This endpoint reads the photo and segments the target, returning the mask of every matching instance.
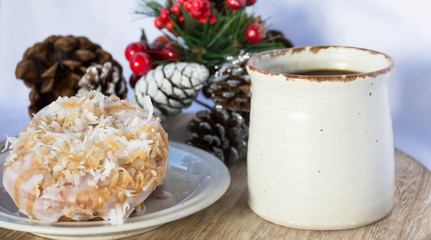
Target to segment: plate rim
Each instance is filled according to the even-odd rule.
[[[54,225],[37,220],[15,216],[0,211],[0,227],[8,229],[36,234],[38,233],[55,236],[56,235],[63,236],[98,235],[102,234],[105,235],[113,233],[147,228],[161,225],[186,217],[202,210],[210,206],[224,195],[228,188],[231,180],[229,171],[222,161],[209,153],[196,147],[173,141],[169,141],[170,148],[175,148],[189,153],[202,160],[207,163],[214,177],[205,189],[196,195],[183,201],[176,205],[165,209],[141,216],[127,219],[124,224],[116,225],[99,225],[100,222],[60,222],[53,223]],[[5,221],[8,218],[14,218],[18,220],[27,222],[27,224],[14,223]],[[78,229],[76,224],[80,224],[79,231],[75,231]],[[31,223],[38,224],[33,226]]]

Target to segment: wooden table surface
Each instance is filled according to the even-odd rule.
[[[396,179],[396,188],[394,209],[386,218],[374,224],[350,230],[330,231],[307,231],[278,226],[260,218],[251,211],[247,203],[247,188],[246,163],[242,162],[229,167],[231,178],[231,184],[226,193],[216,203],[201,211],[185,218],[172,222],[152,231],[134,237],[126,238],[130,240],[157,239],[293,239],[420,239],[431,240],[431,173],[416,160],[397,149],[395,153]],[[172,120],[164,126],[170,134],[170,140],[185,141],[184,126],[192,116],[186,115]],[[8,239],[39,240],[43,238],[27,233],[0,228],[0,239]]]

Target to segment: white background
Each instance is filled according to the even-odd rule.
[[[266,19],[271,28],[281,30],[296,46],[315,45],[346,45],[372,49],[384,52],[392,56],[397,61],[397,68],[391,80],[391,100],[396,146],[416,158],[431,169],[431,17],[429,13],[431,6],[430,1],[420,0],[358,0],[354,1],[338,0],[258,0],[252,11]],[[138,40],[141,27],[145,29],[150,40],[154,39],[160,34],[153,24],[153,19],[145,19],[135,14],[137,0],[0,0],[0,141],[5,140],[5,134],[16,136],[30,120],[27,113],[29,90],[22,81],[15,78],[15,68],[25,50],[36,42],[41,41],[53,34],[63,34],[84,35],[94,42],[98,43],[123,65],[125,78],[129,77],[131,72],[123,52],[128,43]],[[194,105],[186,111],[194,111],[198,108]],[[133,97],[130,90],[129,101]]]

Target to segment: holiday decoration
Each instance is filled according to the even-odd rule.
[[[157,38],[156,38],[152,45],[152,49],[148,52],[154,60],[159,61],[174,61],[178,59],[179,59],[179,55],[176,52],[177,46],[173,43],[165,36],[161,36]]]
[[[166,36],[164,35],[162,35],[158,37],[153,41],[152,46],[152,48],[155,49],[161,48],[167,44],[170,43],[170,39]]]
[[[50,36],[42,42],[35,43],[32,47],[28,48],[24,54],[22,59],[17,65],[15,74],[18,79],[22,79],[31,90],[29,96],[30,100],[29,113],[31,117],[41,109],[55,100],[60,96],[72,96],[76,94],[79,88],[78,83],[86,72],[87,68],[92,65],[109,62],[117,68],[117,74],[122,77],[122,68],[112,57],[109,53],[103,50],[99,45],[92,42],[85,37],[65,36]],[[121,77],[120,82],[126,81]],[[127,92],[127,88],[123,91]]]
[[[247,1],[245,0],[226,0],[227,5],[228,5],[231,9],[236,10],[243,8],[246,4]]]
[[[266,36],[266,31],[264,27],[260,24],[256,23],[254,23],[247,27],[245,35],[247,40],[252,43],[258,43],[262,41]]]
[[[191,134],[186,143],[196,146],[212,153],[223,161],[228,165],[229,165],[237,161],[245,159],[247,151],[248,128],[242,116],[238,113],[223,109],[221,105],[217,105],[209,111],[200,111],[196,113],[197,119],[191,121],[189,127]]]
[[[145,41],[138,41],[140,42],[135,42],[128,45],[125,51],[125,55],[128,61],[131,57],[132,56],[136,53],[141,52],[147,52],[150,48],[147,42]]]
[[[245,69],[245,64],[252,55],[249,53],[241,52],[237,57],[231,56],[227,58],[226,62],[223,63],[214,67],[214,73],[209,79],[208,83],[203,92],[205,96],[211,98],[215,103],[223,106],[223,108],[241,113],[249,112],[251,95],[250,88],[250,78]]]
[[[208,69],[202,65],[194,63],[177,62],[164,65],[160,65],[141,78],[136,85],[135,92],[136,102],[141,106],[145,106],[145,96],[150,96],[152,100],[155,115],[163,118],[180,113],[182,108],[190,106],[203,86],[204,82],[208,79],[209,73]]]
[[[282,32],[275,30],[268,30],[266,33],[267,37],[269,38],[272,43],[276,43],[280,44],[285,48],[289,48],[293,47],[293,43],[288,39],[286,38]]]
[[[143,75],[133,74],[132,74],[129,79],[129,83],[132,88],[135,88],[135,86],[137,82],[142,76]]]
[[[120,69],[114,65],[110,62],[107,62],[102,65],[96,65],[88,67],[84,75],[78,83],[79,88],[78,93],[82,94],[86,94],[92,90],[96,90],[106,95],[115,95],[123,99],[127,99],[127,89],[126,82],[121,74]]]
[[[257,1],[258,0],[247,0],[246,3],[247,6],[251,6],[255,4]]]
[[[258,0],[168,0],[164,1],[148,0],[140,0],[139,8],[136,13],[155,18],[154,25],[162,31],[163,35],[157,38],[148,50],[142,51],[150,55],[152,62],[152,69],[136,82],[136,75],[130,78],[131,87],[136,83],[135,92],[137,103],[144,104],[144,96],[150,96],[155,108],[155,115],[165,118],[179,113],[193,101],[200,103],[211,110],[197,113],[197,118],[191,122],[190,129],[192,133],[188,143],[212,152],[226,163],[230,163],[244,158],[246,150],[246,144],[251,94],[249,77],[245,69],[245,64],[253,53],[280,48],[291,47],[290,41],[277,31],[267,31],[264,21],[258,16],[248,13],[247,8],[255,4]],[[205,69],[205,74],[200,74],[201,78],[192,87],[184,84],[189,84],[190,75],[180,69],[186,69],[188,65]],[[214,101],[216,107],[207,106],[195,99],[203,85],[203,94]],[[142,39],[146,39],[144,33]]]
[[[242,50],[249,52],[256,52],[285,47],[281,44],[273,41],[265,36],[266,28],[260,18],[246,12],[248,1],[244,0],[217,0],[212,1],[204,0],[189,0],[167,1],[141,0],[140,8],[136,13],[154,17],[164,24],[162,30],[171,43],[175,45],[175,54],[179,57],[175,60],[182,61],[186,61],[199,63],[211,68],[219,64],[223,63],[226,57],[237,54]],[[168,28],[165,24],[168,22],[173,25]],[[247,36],[253,34],[251,42]],[[250,5],[254,2],[250,0]],[[155,24],[159,27],[162,25]],[[247,33],[248,26],[250,29]]]
[[[132,70],[135,74],[141,75],[145,74],[151,69],[152,63],[151,57],[147,54],[143,52],[139,52],[132,55],[132,57],[130,59],[130,66]]]

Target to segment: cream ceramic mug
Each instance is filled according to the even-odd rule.
[[[385,54],[369,50],[351,47],[321,46],[268,51],[254,55],[247,64],[247,70],[251,78],[252,90],[247,166],[248,170],[249,205],[256,214],[269,221],[285,226],[304,229],[343,229],[361,226],[380,220],[392,210],[394,195],[394,155],[393,132],[388,93],[388,80],[395,67],[394,60]],[[323,69],[347,70],[359,73],[354,74],[330,76],[311,76],[292,74],[293,73]]]

